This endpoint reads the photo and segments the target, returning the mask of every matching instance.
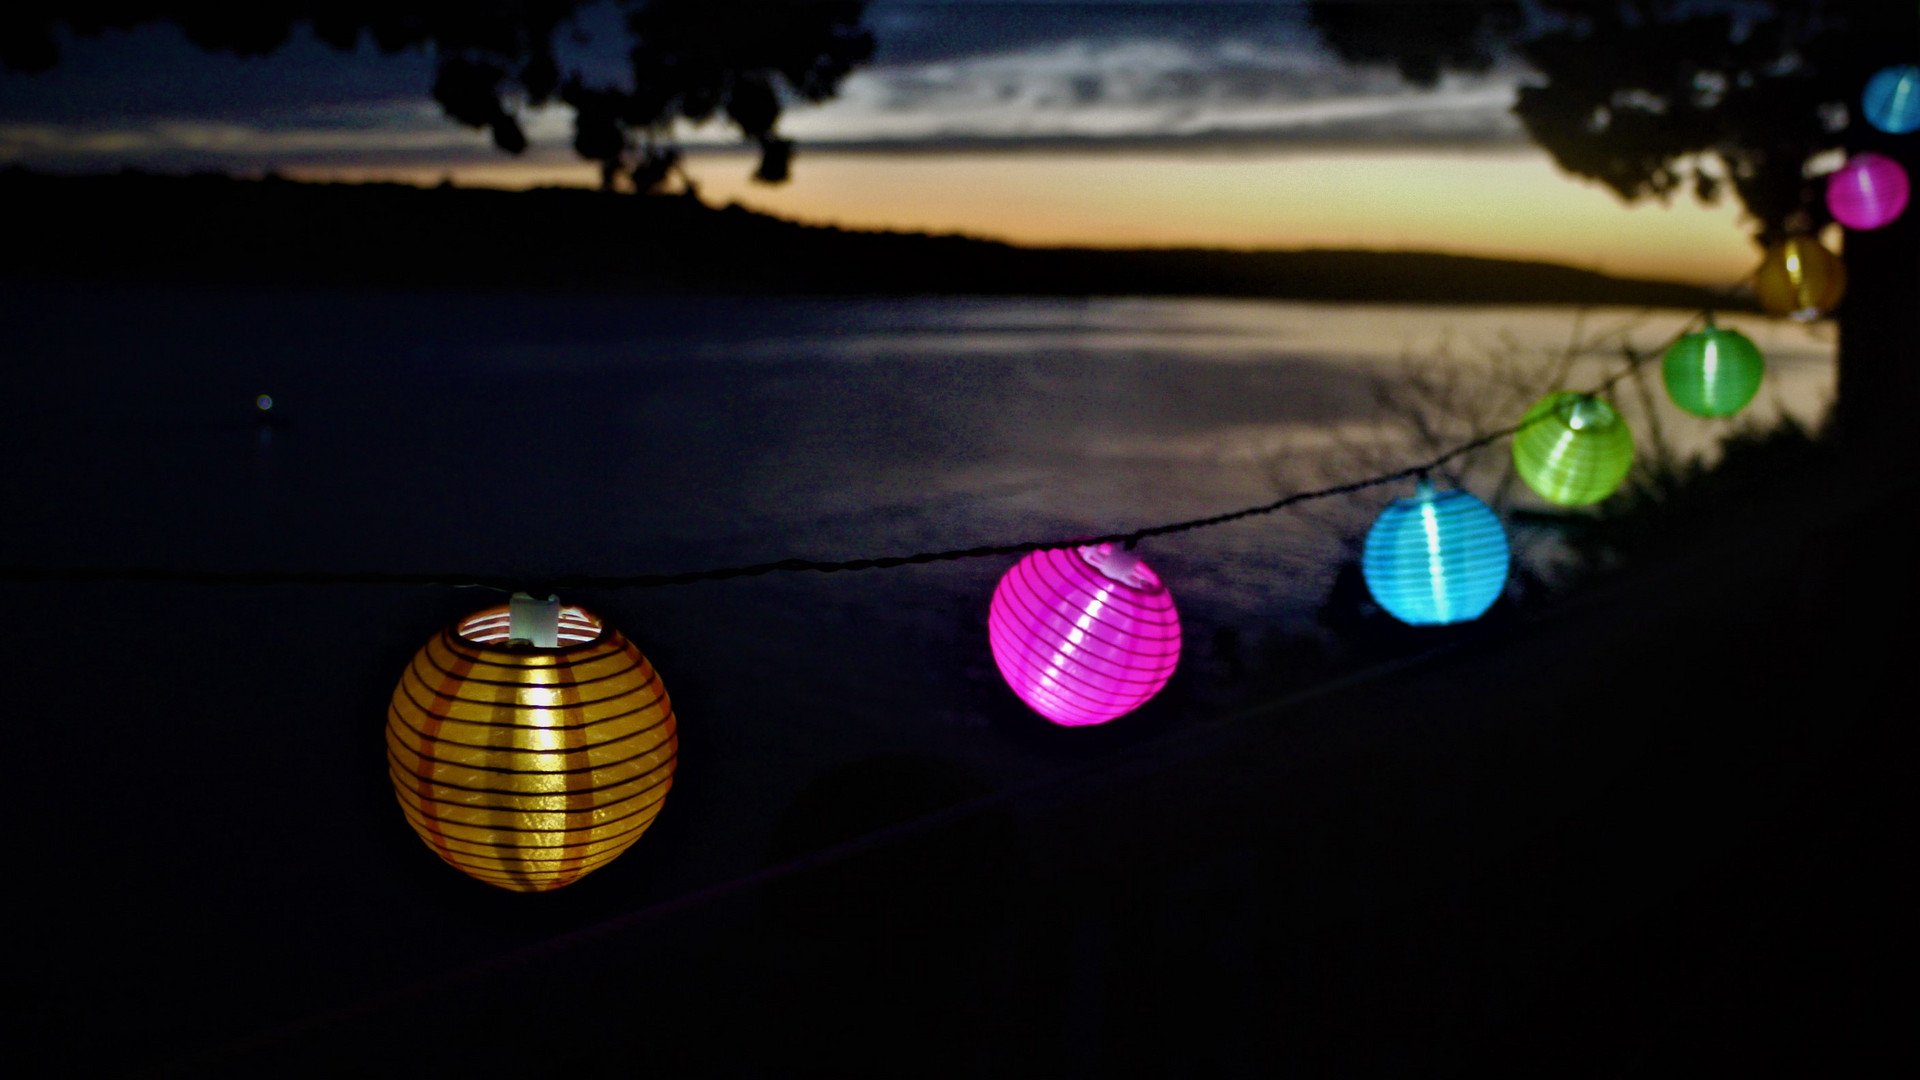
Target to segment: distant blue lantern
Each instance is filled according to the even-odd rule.
[[[1882,131],[1894,134],[1908,134],[1920,129],[1920,65],[1896,65],[1878,71],[1866,85],[1862,102],[1864,115],[1871,125]]]
[[[1367,535],[1362,556],[1362,574],[1375,601],[1399,620],[1413,625],[1438,625],[1470,621],[1482,615],[1503,592],[1510,564],[1509,546],[1501,521],[1482,501],[1462,490],[1438,493],[1430,482],[1422,478],[1413,496],[1396,500],[1382,512]]]

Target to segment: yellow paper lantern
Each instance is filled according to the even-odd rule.
[[[671,785],[677,750],[675,714],[658,675],[634,644],[581,608],[516,596],[513,604],[485,609],[442,631],[416,654],[394,692],[387,727],[390,774],[408,823],[440,857],[466,874],[504,889],[531,892],[559,889],[612,860],[637,840],[655,818]]]
[[[1811,236],[1792,236],[1771,245],[1755,275],[1755,290],[1761,306],[1770,314],[1809,322],[1826,314],[1839,304],[1845,290],[1846,276],[1843,262]]]

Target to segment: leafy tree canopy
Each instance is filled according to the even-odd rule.
[[[600,165],[605,187],[627,176],[637,190],[652,190],[664,182],[680,159],[671,132],[676,119],[702,122],[721,115],[761,150],[756,179],[778,183],[788,177],[793,145],[775,132],[784,105],[791,101],[820,102],[834,95],[845,76],[873,52],[873,36],[860,26],[865,0],[617,0],[630,36],[631,82],[606,85],[562,66],[554,48],[557,33],[579,33],[576,18],[585,0],[251,0],[243,5],[206,0],[13,0],[0,15],[0,64],[23,72],[46,71],[58,62],[57,25],[83,37],[154,22],[172,22],[200,47],[247,56],[270,54],[288,42],[295,24],[307,23],[320,40],[340,50],[353,49],[364,36],[386,53],[426,48],[439,60],[432,94],[452,120],[489,131],[499,148],[518,155],[528,146],[518,112],[558,99],[575,109],[575,149]]]
[[[1431,87],[1445,70],[1486,71],[1505,53],[1534,69],[1520,90],[1514,110],[1532,139],[1572,173],[1603,182],[1626,200],[1667,199],[1683,188],[1712,203],[1729,184],[1766,237],[1787,229],[1815,229],[1828,219],[1807,166],[1831,151],[1855,148],[1867,132],[1853,112],[1866,77],[1888,63],[1909,62],[1919,49],[1913,3],[1896,0],[1480,0],[1410,3],[1389,0],[1315,0],[1310,17],[1332,48],[1352,63],[1391,62],[1413,83]]]

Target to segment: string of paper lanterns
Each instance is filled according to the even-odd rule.
[[[1140,706],[1163,687],[1177,664],[1180,644],[1177,617],[1164,583],[1128,549],[1103,545],[1044,550],[1026,555],[999,581],[989,611],[989,640],[998,667],[1014,694],[1048,720],[1068,727],[1102,723]],[[1504,528],[1495,512],[1467,491],[1439,491],[1422,471],[1412,496],[1393,500],[1371,526],[1362,551],[1362,574],[1371,595],[1389,614],[1410,625],[1446,625],[1474,620],[1486,612],[1504,590],[1512,557]],[[1592,506],[1617,491],[1632,469],[1633,436],[1620,412],[1598,392],[1557,391],[1542,398],[1510,432],[1515,473],[1542,499],[1566,507]],[[1765,374],[1765,358],[1747,335],[1716,325],[1708,313],[1703,328],[1679,334],[1660,355],[1668,395],[1676,406],[1694,416],[1717,418],[1735,415],[1754,399]],[[1784,271],[1792,288],[1818,294],[1823,309],[1836,299],[1839,265],[1824,248],[1787,243],[1770,250],[1767,263]],[[1793,312],[1804,318],[1809,302],[1797,295]]]
[[[390,776],[404,819],[441,860],[477,880],[518,892],[562,888],[612,861],[644,835],[663,807],[677,764],[677,721],[660,677],[637,647],[586,610],[517,593],[509,604],[474,612],[429,640],[403,672],[392,696],[386,730]],[[1458,624],[1480,618],[1504,593],[1511,562],[1509,541],[1498,514],[1466,490],[1439,490],[1426,474],[1458,456],[1510,436],[1514,472],[1540,498],[1563,507],[1590,507],[1617,491],[1631,471],[1635,443],[1625,420],[1601,392],[1556,391],[1539,400],[1515,426],[1470,439],[1426,463],[1245,509],[1089,541],[1024,543],[825,563],[796,559],[671,575],[562,579],[581,586],[634,587],[690,583],[783,571],[852,571],[999,555],[1022,556],[999,580],[988,608],[988,645],[1011,692],[1046,720],[1068,728],[1103,724],[1143,706],[1165,687],[1179,664],[1182,631],[1171,591],[1133,549],[1142,538],[1219,525],[1309,501],[1413,479],[1415,492],[1384,507],[1366,534],[1360,568],[1370,595],[1394,618],[1415,626]],[[1708,318],[1702,328],[1680,334],[1661,353],[1664,386],[1675,407],[1702,418],[1731,417],[1752,402],[1765,375],[1765,360],[1751,339]],[[1771,242],[1751,280],[1758,304],[1771,315],[1805,321],[1830,313],[1845,295],[1846,271],[1840,259],[1812,236],[1795,233]],[[1892,157],[1860,152],[1827,177],[1825,196],[1833,219],[1856,232],[1883,228],[1901,217],[1911,198],[1911,177]],[[0,566],[0,579],[424,584],[489,581],[477,575],[51,570]],[[1880,132],[1904,136],[1920,130],[1920,66],[1908,64],[1878,71],[1863,89],[1862,114]]]
[[[419,651],[395,688],[386,726],[390,775],[405,820],[441,860],[479,881],[514,891],[545,892],[569,884],[618,857],[652,825],[671,787],[677,756],[676,718],[659,675],[634,645],[585,609],[517,594],[509,604],[480,610],[442,631]],[[988,642],[997,667],[1012,693],[1045,719],[1066,728],[1102,724],[1135,710],[1164,689],[1179,663],[1182,639],[1177,609],[1165,583],[1126,542],[1045,546],[1024,555],[998,581],[988,611]],[[1393,617],[1415,626],[1459,624],[1480,618],[1504,592],[1512,558],[1505,530],[1494,510],[1466,490],[1439,491],[1422,469],[1412,495],[1391,501],[1368,530],[1362,556],[1362,576],[1371,595]],[[1590,505],[1616,490],[1631,467],[1634,443],[1622,417],[1600,394],[1561,391],[1542,398],[1510,432],[1516,473],[1542,498],[1566,506]],[[1751,400],[1764,364],[1746,337],[1709,321],[1705,329],[1681,335],[1664,354],[1666,381],[1677,405],[1699,415],[1728,416]]]
[[[1814,237],[1795,233],[1771,243],[1754,278],[1755,294],[1764,310],[1776,316],[1808,321],[1830,313],[1845,295],[1846,275],[1843,262]],[[1911,179],[1900,162],[1879,153],[1865,152],[1852,155],[1826,179],[1825,203],[1833,219],[1849,230],[1868,231],[1884,228],[1900,218],[1911,198]],[[1904,135],[1920,131],[1920,65],[1895,65],[1879,71],[1867,83],[1862,95],[1862,113],[1870,125],[1884,133]]]
[[[1141,707],[1166,686],[1181,659],[1182,631],[1171,591],[1133,549],[1144,538],[1224,524],[1318,499],[1414,480],[1414,492],[1384,507],[1366,534],[1360,569],[1371,596],[1393,617],[1414,626],[1462,624],[1483,616],[1504,592],[1512,558],[1500,516],[1466,490],[1438,490],[1427,474],[1466,453],[1510,437],[1514,473],[1539,497],[1558,506],[1584,508],[1604,500],[1623,484],[1635,458],[1632,432],[1603,391],[1654,354],[1647,354],[1592,392],[1556,391],[1537,401],[1517,424],[1469,440],[1420,465],[1223,514],[1088,540],[988,546],[830,563],[796,559],[670,575],[562,578],[563,587],[650,587],[790,571],[854,571],[990,556],[1020,555],[997,583],[987,613],[989,645],[997,667],[1014,695],[1048,721],[1068,728],[1103,724]],[[614,860],[652,825],[671,787],[678,750],[675,714],[658,674],[634,644],[585,609],[517,594],[510,604],[474,612],[428,641],[401,675],[387,716],[390,777],[406,822],[443,861],[480,881],[519,892],[562,888]],[[1707,419],[1733,416],[1753,400],[1765,375],[1765,358],[1745,334],[1715,325],[1709,313],[1703,327],[1679,334],[1659,353],[1667,396],[1684,412]],[[1751,282],[1758,302],[1770,314],[1805,321],[1832,311],[1845,290],[1841,260],[1810,236],[1792,234],[1770,245]],[[1910,194],[1907,175],[1892,159],[1861,153],[1827,181],[1834,217],[1850,228],[1880,228],[1903,213]],[[499,582],[476,575],[50,570],[0,566],[0,579],[426,584]],[[1920,68],[1882,71],[1867,92],[1868,117],[1885,132],[1920,130]]]
[[[561,588],[645,588],[792,571],[845,572],[995,556],[1020,556],[995,587],[987,612],[989,644],[997,667],[1014,695],[1049,722],[1069,728],[1103,724],[1145,705],[1166,686],[1179,663],[1183,635],[1171,590],[1133,549],[1143,539],[1221,525],[1317,500],[1413,481],[1414,493],[1389,503],[1366,534],[1361,567],[1367,589],[1385,612],[1411,625],[1451,625],[1480,618],[1504,593],[1512,555],[1500,517],[1466,490],[1439,491],[1428,475],[1463,455],[1510,438],[1514,473],[1541,498],[1564,507],[1592,506],[1618,489],[1632,468],[1633,435],[1604,392],[1655,354],[1649,352],[1591,391],[1549,393],[1516,424],[1466,440],[1420,464],[1223,513],[1091,539],[1025,542],[829,562],[793,559],[672,574],[559,577]],[[516,594],[511,603],[474,612],[427,641],[402,674],[392,697],[386,728],[390,778],[405,821],[437,856],[462,873],[504,889],[534,893],[563,887],[612,862],[648,830],[663,807],[677,764],[677,719],[660,677],[637,647],[589,611]],[[1667,393],[1678,408],[1701,417],[1732,416],[1754,399],[1765,363],[1752,341],[1707,316],[1704,327],[1677,335],[1660,353]],[[467,574],[0,567],[0,580],[241,584],[508,584],[511,579]],[[1803,318],[1836,302],[1842,273],[1837,259],[1808,237],[1791,237],[1771,247],[1754,279],[1755,292],[1768,311]]]

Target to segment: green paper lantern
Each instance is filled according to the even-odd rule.
[[[1515,468],[1524,482],[1544,499],[1562,506],[1575,507],[1597,503],[1617,489],[1630,471],[1633,453],[1632,436],[1623,418],[1612,406],[1597,396],[1563,391],[1548,395],[1528,411],[1512,443]]]
[[[1664,354],[1663,375],[1669,396],[1678,407],[1695,416],[1712,418],[1732,416],[1746,406],[1756,394],[1764,376],[1764,361],[1757,345],[1738,331],[1719,328],[1709,323],[1705,329],[1684,335]]]

